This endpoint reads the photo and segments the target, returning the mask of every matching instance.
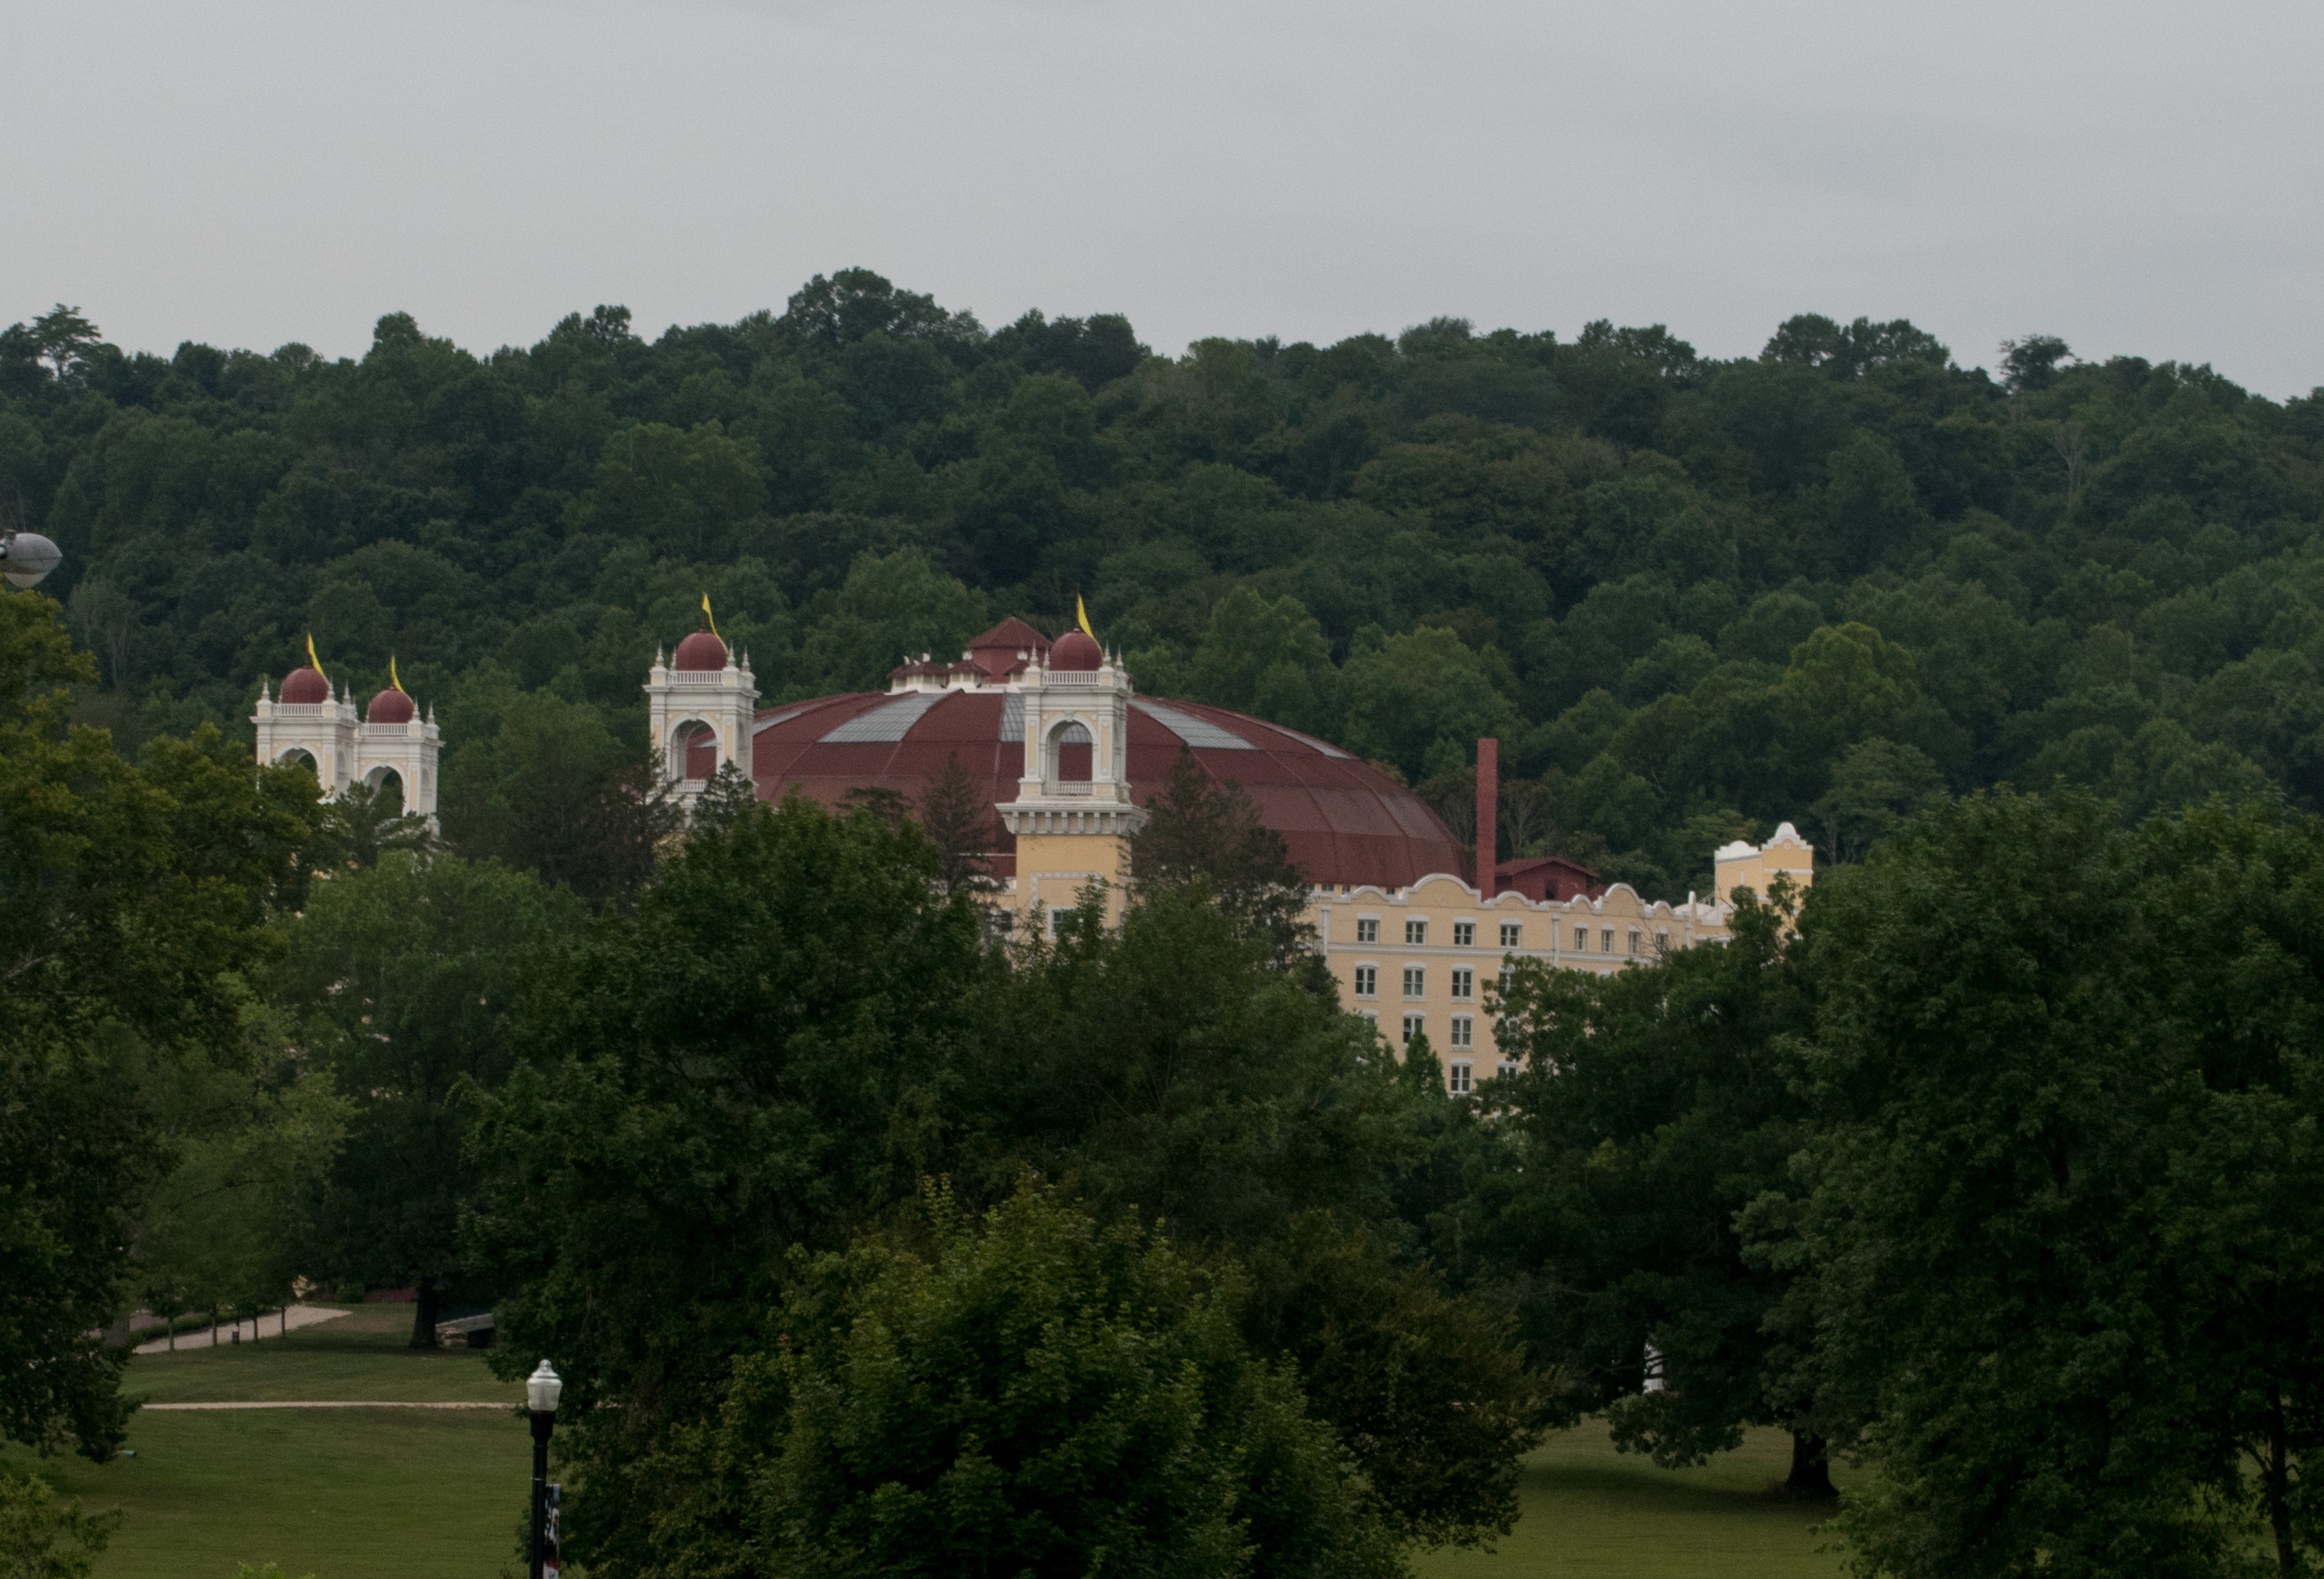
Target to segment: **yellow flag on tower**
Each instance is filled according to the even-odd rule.
[[[715,637],[718,633],[712,611],[711,601],[706,588],[702,594],[701,605],[711,632]]]
[[[322,669],[316,650],[311,632],[307,634],[306,642],[309,664],[318,673],[327,679],[327,676]]]
[[[1076,592],[1077,623],[1080,630],[1095,640],[1094,633],[1091,626],[1085,605],[1080,594]]]
[[[391,687],[399,693],[409,694],[401,684],[397,672],[395,656],[391,654]]]

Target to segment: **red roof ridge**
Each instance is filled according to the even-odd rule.
[[[1014,652],[1028,650],[1047,652],[1052,641],[1020,618],[1011,615],[968,642],[969,651],[1000,648]]]

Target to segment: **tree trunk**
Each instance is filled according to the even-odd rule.
[[[1793,1434],[1793,1454],[1791,1469],[1784,1488],[1786,1494],[1798,1498],[1831,1499],[1839,1495],[1831,1478],[1825,1439],[1795,1430]]]
[[[2290,1519],[2287,1427],[2281,1384],[2272,1387],[2268,1418],[2269,1456],[2263,1478],[2282,1579],[2293,1579],[2301,1565],[2292,1537]]]
[[[433,1279],[423,1278],[417,1281],[415,1288],[415,1311],[414,1323],[409,1346],[415,1349],[432,1349],[437,1346],[435,1330],[439,1307],[438,1291]]]

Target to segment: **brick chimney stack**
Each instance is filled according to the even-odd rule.
[[[1489,900],[1497,891],[1498,740],[1488,736],[1478,741],[1476,770],[1476,887],[1481,900]]]

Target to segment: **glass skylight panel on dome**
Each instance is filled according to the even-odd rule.
[[[1144,698],[1136,698],[1132,704],[1180,737],[1188,746],[1202,749],[1257,750],[1252,743],[1208,721]]]
[[[821,704],[819,700],[784,708],[760,718],[754,723],[752,730],[753,734],[790,720]]]
[[[1346,760],[1354,760],[1350,753],[1316,738],[1277,724],[1269,723],[1268,727],[1308,745],[1326,756]]]
[[[822,743],[897,743],[902,741],[907,732],[932,707],[948,699],[950,693],[925,692],[899,697],[873,706],[841,723],[819,738]]]

